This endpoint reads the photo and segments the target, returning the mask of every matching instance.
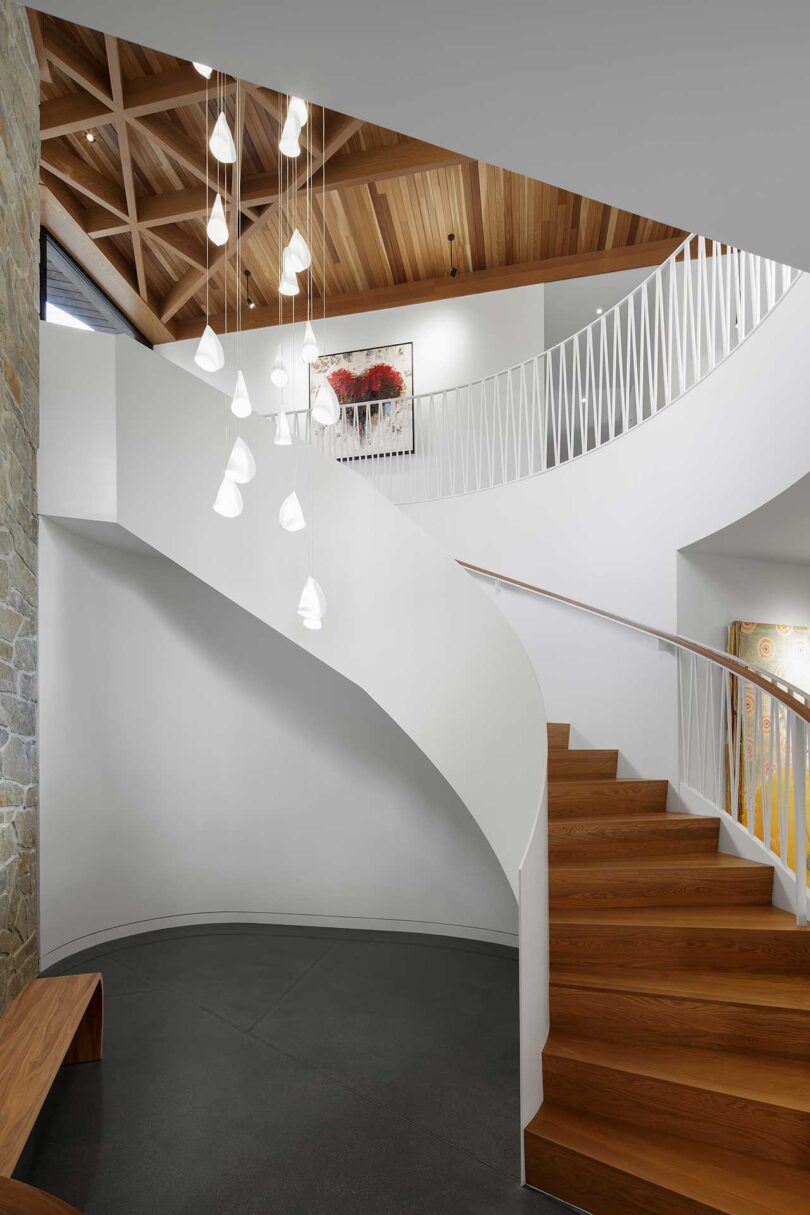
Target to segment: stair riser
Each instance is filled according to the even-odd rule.
[[[617,967],[624,969],[689,969],[699,957],[701,969],[761,973],[810,973],[810,932],[803,934],[746,930],[648,927],[641,929],[616,925],[567,925],[552,922],[550,928],[551,966],[576,967],[580,966]]]
[[[810,1115],[744,1098],[552,1055],[547,1051],[544,1055],[544,1093],[548,1101],[599,1116],[648,1127],[652,1130],[739,1151],[743,1146],[760,1157],[796,1167],[806,1167],[810,1134]]]
[[[595,1215],[717,1215],[718,1208],[684,1197],[577,1152],[527,1132],[525,1136],[526,1156],[526,1178],[527,1184]]]
[[[607,780],[588,782],[573,780],[567,781],[551,780],[548,791],[549,819],[583,818],[663,811],[666,807],[667,783],[663,781],[619,781]]]
[[[561,723],[548,723],[547,728],[548,745],[549,749],[568,749],[570,736],[570,725]]]
[[[628,1044],[647,1043],[651,1045],[668,1046],[675,1042],[682,1047],[790,1057],[802,1062],[810,1062],[810,1015],[800,1010],[635,992],[624,992],[559,985],[552,982],[550,990],[550,1016],[554,1029],[569,1034]]]
[[[637,824],[607,820],[579,822],[554,822],[549,824],[549,858],[550,862],[636,856],[679,855],[716,852],[719,828],[716,820],[695,818],[684,822],[667,820],[662,814],[660,823],[641,822]]]
[[[771,900],[773,873],[767,866],[759,870],[685,867],[675,870],[663,868],[659,871],[639,872],[628,869],[571,872],[550,870],[550,908],[563,910],[635,907],[759,905],[768,905]]]
[[[548,780],[595,779],[615,779],[617,768],[618,752],[610,750],[574,750],[550,749],[548,757]]]

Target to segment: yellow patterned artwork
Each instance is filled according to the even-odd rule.
[[[795,864],[795,847],[792,780],[786,764],[788,756],[788,710],[762,691],[760,699],[761,733],[757,729],[756,690],[749,683],[745,687],[744,720],[737,726],[738,705],[735,698],[732,727],[735,739],[739,736],[742,755],[738,801],[740,822],[748,826],[749,806],[753,805],[755,835],[764,842],[767,823],[770,847],[778,855],[782,855],[783,834],[788,864],[793,868]],[[728,651],[741,659],[810,692],[810,627],[803,626],[736,621],[730,625]],[[807,777],[806,802],[810,807],[810,776]]]

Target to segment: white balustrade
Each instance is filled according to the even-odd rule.
[[[734,351],[767,316],[800,275],[795,269],[702,237],[690,236],[628,296],[576,334],[525,362],[464,385],[407,398],[343,405],[339,422],[328,429],[310,423],[306,411],[290,417],[296,433],[336,459],[347,461],[395,503],[403,504],[469,494],[544,473],[615,440],[676,401]]]

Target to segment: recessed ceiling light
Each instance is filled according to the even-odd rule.
[[[89,143],[94,143],[96,139],[96,134],[92,131],[89,130],[85,132],[85,140]]]
[[[597,315],[602,315],[603,311],[603,308],[599,307],[597,307],[596,312]]]

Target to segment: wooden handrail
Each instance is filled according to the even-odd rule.
[[[457,559],[459,565],[470,572],[531,592],[558,603],[570,606],[650,636],[685,651],[691,652],[729,671],[750,683],[758,686],[806,722],[810,722],[810,705],[795,697],[806,694],[799,689],[791,691],[779,686],[778,677],[771,676],[759,668],[749,665],[731,655],[675,634],[668,633],[515,578]]]

